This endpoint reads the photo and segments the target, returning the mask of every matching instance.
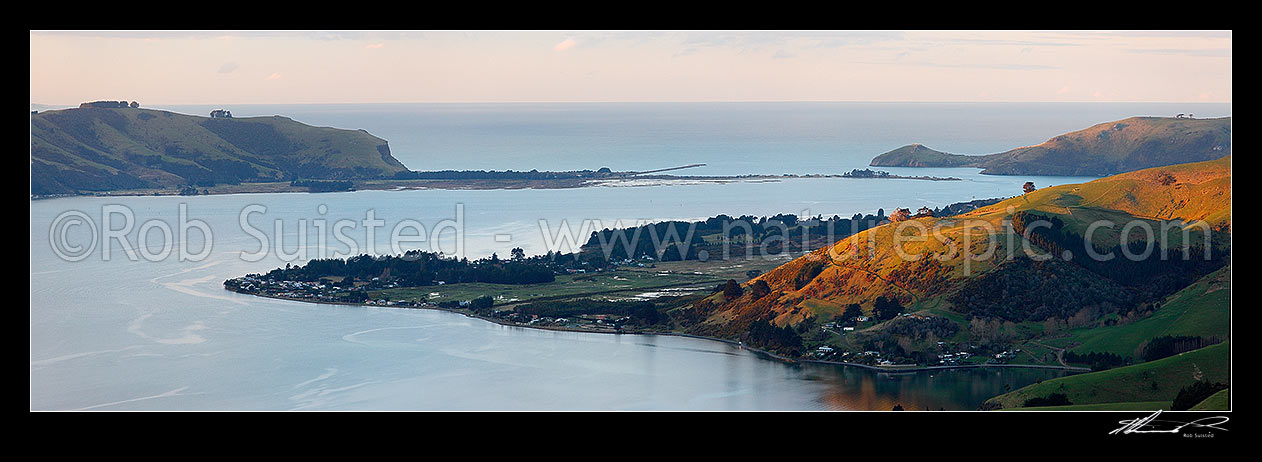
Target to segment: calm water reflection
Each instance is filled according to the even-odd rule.
[[[643,188],[597,188],[575,195],[574,191],[371,191],[343,194],[275,194],[193,197],[66,198],[31,202],[30,285],[30,403],[37,410],[353,410],[779,410],[890,409],[897,403],[908,409],[974,409],[987,397],[1060,373],[1034,370],[960,371],[890,375],[833,366],[781,364],[719,342],[676,337],[566,333],[507,327],[444,312],[309,304],[267,299],[225,292],[222,280],[285,265],[274,253],[258,263],[241,259],[241,252],[256,252],[259,243],[240,227],[239,212],[251,204],[266,205],[267,213],[254,217],[254,226],[282,222],[285,253],[297,250],[298,220],[361,220],[369,208],[387,223],[376,235],[376,253],[388,253],[389,227],[402,219],[416,219],[428,225],[451,217],[456,203],[465,204],[466,252],[473,257],[522,245],[534,254],[542,250],[538,220],[579,222],[584,218],[654,218],[653,211],[665,207],[673,217],[747,211],[796,213],[803,209],[848,215],[860,200],[843,195],[826,204],[815,200],[830,181],[804,180],[771,184],[709,185]],[[72,209],[97,218],[111,205],[126,205],[139,223],[156,218],[177,231],[181,203],[192,218],[205,221],[214,233],[212,252],[202,261],[130,261],[117,241],[102,243],[88,259],[68,262],[54,255],[49,238],[55,217]],[[874,183],[896,201],[960,195],[939,190],[930,182]],[[202,238],[195,231],[177,244],[199,252]],[[91,234],[77,226],[68,236],[80,243]],[[314,257],[320,250],[317,236],[309,236],[306,247]],[[141,241],[134,227],[126,239],[133,246]],[[512,243],[496,243],[496,234],[513,235]],[[349,234],[366,248],[361,230]],[[107,247],[114,253],[108,262],[100,256]],[[145,239],[151,243],[162,236],[155,231]]]

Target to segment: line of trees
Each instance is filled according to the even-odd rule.
[[[875,215],[856,214],[848,219],[837,215],[830,218],[819,216],[804,219],[793,214],[780,214],[762,217],[749,215],[734,217],[724,214],[696,222],[676,221],[660,222],[625,228],[595,230],[582,248],[583,252],[604,254],[610,261],[648,257],[663,261],[699,260],[704,250],[708,258],[720,258],[724,255],[749,255],[777,254],[787,251],[812,250],[850,235],[879,225],[885,218],[882,211]]]
[[[631,323],[644,326],[655,325],[666,320],[665,316],[661,315],[656,304],[652,301],[630,300],[613,301],[609,300],[580,299],[576,300],[538,302],[519,305],[513,309],[518,313],[529,316],[534,315],[553,318],[570,317],[581,315],[604,315],[627,316],[631,318]]]
[[[306,187],[312,192],[324,192],[347,191],[352,190],[354,186],[354,182],[347,180],[324,180],[302,179],[295,179],[289,184],[294,187]]]
[[[1024,400],[1023,407],[1036,407],[1059,406],[1071,405],[1072,403],[1064,393],[1053,393],[1045,397],[1037,397]]]
[[[1141,356],[1144,361],[1151,361],[1168,357],[1178,354],[1199,349],[1208,346],[1221,343],[1221,339],[1217,337],[1183,336],[1164,335],[1147,341],[1141,348]]]
[[[1076,353],[1071,351],[1064,351],[1063,358],[1068,362],[1084,364],[1088,364],[1093,371],[1100,371],[1128,364],[1129,360],[1117,354],[1105,352],[1089,352],[1085,354]]]
[[[287,264],[285,268],[277,268],[267,273],[262,277],[269,279],[313,282],[326,277],[356,280],[367,282],[377,278],[379,282],[394,282],[401,286],[423,286],[434,285],[441,281],[449,283],[468,282],[479,282],[509,284],[527,284],[553,282],[556,276],[550,264],[541,258],[525,259],[517,261],[502,261],[494,254],[490,257],[471,261],[467,259],[446,258],[437,253],[414,250],[399,256],[375,256],[363,255],[341,259],[336,258],[311,260],[305,265],[294,266]]]

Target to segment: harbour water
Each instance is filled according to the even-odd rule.
[[[309,304],[241,295],[223,290],[222,280],[337,253],[392,253],[391,234],[402,223],[420,223],[425,241],[411,240],[406,246],[476,258],[522,246],[529,255],[560,249],[564,228],[579,245],[593,229],[623,221],[700,218],[723,214],[849,215],[1015,195],[1026,180],[1042,185],[1082,182],[1091,178],[985,176],[972,169],[885,169],[897,174],[960,177],[965,181],[818,179],[545,190],[385,191],[315,194],[253,194],[189,197],[75,197],[30,202],[30,407],[39,410],[883,410],[899,404],[908,409],[971,410],[989,397],[1063,372],[1025,369],[936,371],[893,375],[836,366],[783,364],[722,343],[690,338],[557,332],[508,327],[438,311]],[[417,105],[232,107],[235,116],[284,114],[305,123],[367,130],[390,141],[395,156],[412,169],[593,169],[638,170],[705,162],[693,175],[838,173],[864,167],[873,155],[916,141],[947,152],[982,154],[1040,142],[1060,133],[1132,115],[1190,112],[1186,105],[885,105],[733,103],[713,105]],[[1198,116],[1230,115],[1230,104],[1194,108]],[[333,230],[338,221],[350,223],[339,237]],[[168,109],[201,114],[198,107]]]

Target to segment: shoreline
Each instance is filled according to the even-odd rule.
[[[839,174],[787,174],[781,175],[757,174],[752,175],[695,176],[661,175],[616,176],[591,178],[571,178],[536,180],[512,179],[474,179],[460,180],[438,179],[419,179],[397,180],[393,179],[349,180],[355,183],[354,188],[346,191],[326,191],[330,193],[370,190],[397,191],[416,190],[509,190],[532,189],[544,190],[601,187],[637,187],[670,185],[674,182],[695,182],[721,184],[740,182],[775,182],[786,179],[875,179],[937,181],[964,181],[960,178],[949,177],[915,176],[856,177]],[[261,182],[203,187],[198,190],[207,192],[188,196],[239,194],[287,193],[317,193],[304,186],[291,186],[289,182]],[[42,200],[69,197],[181,196],[179,188],[151,188],[114,190],[72,194],[31,195],[30,200]]]
[[[624,335],[661,335],[715,341],[737,346],[758,356],[788,364],[806,363],[856,367],[880,373],[908,373],[955,369],[988,368],[1027,368],[1061,370],[1078,373],[1083,372],[1090,372],[1091,368],[1051,365],[992,364],[982,364],[935,366],[909,365],[901,367],[886,367],[838,361],[790,358],[771,352],[745,345],[741,342],[729,339],[676,332],[665,332],[630,330],[588,329],[547,326],[532,326],[448,308],[433,306],[411,306],[371,305],[364,303],[329,302],[238,292],[225,288],[224,290],[243,295],[304,303],[364,307],[403,309],[420,309],[446,312],[484,321],[507,327],[564,332]]]

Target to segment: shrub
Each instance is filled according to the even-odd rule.
[[[1224,383],[1210,383],[1206,381],[1198,381],[1180,390],[1172,404],[1171,410],[1176,411],[1180,411],[1187,410],[1214,394],[1229,387]]]
[[[1024,400],[1023,407],[1039,407],[1058,406],[1071,405],[1071,403],[1065,394],[1061,393],[1053,393],[1045,397],[1037,397]]]

